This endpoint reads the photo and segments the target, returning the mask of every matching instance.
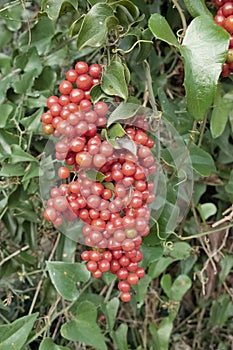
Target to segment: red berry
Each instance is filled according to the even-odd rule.
[[[75,66],[75,70],[76,70],[78,74],[84,74],[88,72],[89,68],[88,64],[86,62],[80,61],[76,63]]]
[[[94,78],[98,78],[100,75],[102,71],[102,69],[100,65],[98,64],[91,64],[89,68],[89,74]]]
[[[122,293],[121,293],[120,297],[121,301],[125,302],[129,302],[131,300],[131,296],[129,292],[124,292]]]
[[[69,177],[70,175],[70,171],[67,167],[63,166],[59,168],[58,171],[58,175],[61,179],[65,179]]]
[[[231,15],[225,19],[224,24],[224,28],[231,34],[233,34],[233,15]]]

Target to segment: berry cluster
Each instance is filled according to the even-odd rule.
[[[221,0],[213,0],[213,2],[217,5],[218,9],[217,13],[214,19],[216,24],[217,24],[223,27],[230,35],[230,40],[228,53],[226,61],[223,66],[222,71],[222,76],[225,77],[229,76],[233,71],[233,1]]]
[[[127,148],[116,146],[118,138],[113,141],[106,136],[109,130],[106,126],[107,121],[108,105],[101,101],[92,106],[89,89],[95,84],[100,82],[101,66],[94,64],[89,67],[85,62],[78,62],[73,70],[69,70],[66,75],[66,80],[59,85],[60,97],[54,96],[49,97],[47,101],[48,111],[42,115],[43,129],[47,135],[50,128],[54,137],[59,138],[55,145],[55,158],[64,164],[58,168],[58,177],[66,181],[59,186],[52,188],[44,212],[44,218],[58,227],[65,222],[73,221],[78,218],[82,220],[84,224],[82,229],[83,243],[94,249],[85,251],[80,255],[86,263],[87,269],[91,272],[94,278],[100,278],[103,272],[109,271],[115,274],[119,280],[118,288],[121,293],[121,301],[130,301],[130,286],[137,283],[144,275],[144,269],[138,265],[143,257],[140,248],[143,237],[149,234],[150,204],[155,200],[154,189],[154,183],[147,178],[156,172],[156,168],[151,150],[155,143],[144,130],[149,130],[144,114],[134,117],[133,125],[129,125],[129,121],[121,125],[125,138],[134,145],[133,152]],[[78,88],[73,87],[75,83]]]

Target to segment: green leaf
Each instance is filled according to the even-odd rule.
[[[114,110],[110,115],[107,122],[107,127],[108,127],[112,124],[117,122],[118,121],[123,121],[126,119],[128,119],[134,116],[141,110],[142,110],[142,106],[132,103],[127,103],[121,102]]]
[[[153,262],[158,260],[162,257],[163,253],[163,247],[159,245],[153,246],[148,246],[144,244],[142,244],[141,249],[142,252],[144,257],[142,262],[143,264],[143,266],[147,266],[151,264]]]
[[[202,0],[194,0],[196,1],[190,0],[184,0],[184,3],[188,11],[192,17],[196,17],[202,15],[208,15],[212,17],[212,14],[211,14],[206,6],[204,1]]]
[[[94,104],[101,100],[106,99],[108,96],[102,91],[101,86],[102,85],[99,84],[95,85],[91,88],[90,93],[92,103]]]
[[[127,324],[123,323],[114,331],[113,331],[110,333],[112,338],[114,341],[118,350],[128,350],[128,345],[127,338],[128,328]]]
[[[14,164],[22,162],[38,162],[38,160],[29,153],[25,152],[19,145],[13,144],[11,147],[11,153],[12,151],[10,158],[12,164]]]
[[[3,78],[1,78],[0,83],[0,104],[4,102],[7,91],[11,85],[12,81],[14,81],[15,77],[15,75],[19,73],[20,70],[19,69],[15,69]]]
[[[233,313],[233,305],[229,295],[227,294],[221,294],[218,299],[213,301],[210,311],[209,324],[212,327],[218,327],[223,328],[223,327],[226,323],[229,317],[231,317],[232,319]]]
[[[165,255],[171,257],[175,260],[182,260],[188,258],[190,255],[192,248],[189,243],[183,242],[175,242],[173,245],[172,249],[166,248],[165,247],[164,254]]]
[[[114,96],[118,96],[124,99],[125,100],[127,100],[128,94],[128,89],[125,76],[125,71],[124,66],[121,62],[113,61],[107,68],[103,73],[102,78],[101,88],[107,95]]]
[[[136,293],[135,297],[137,302],[142,303],[144,303],[148,289],[148,287],[151,281],[152,280],[150,276],[146,275],[141,279],[140,279],[137,285],[132,286],[134,290]]]
[[[20,120],[20,123],[28,130],[26,131],[31,131],[37,133],[40,131],[41,127],[41,121],[40,119],[44,109],[45,108],[41,107],[36,112],[29,116],[25,117]]]
[[[108,328],[111,332],[112,331],[116,321],[116,318],[119,306],[120,303],[118,298],[112,298],[107,304],[105,309],[106,309],[105,315],[106,313],[106,319],[108,324]]]
[[[150,265],[148,273],[151,278],[157,278],[161,273],[165,271],[168,266],[175,261],[173,258],[169,257],[161,257],[159,260],[154,262]]]
[[[149,28],[155,37],[166,42],[170,45],[172,45],[180,49],[180,45],[177,39],[167,21],[164,17],[157,13],[153,14],[152,14],[148,22],[148,24]]]
[[[57,291],[61,294],[63,298],[71,301],[76,299],[80,293],[77,289],[77,282],[86,282],[90,278],[90,274],[84,265],[80,263],[70,263],[60,262],[46,262],[47,266],[51,280]]]
[[[225,255],[220,261],[221,270],[219,274],[219,278],[221,282],[224,282],[225,280],[231,272],[233,267],[233,256],[231,255]]]
[[[19,138],[16,135],[6,131],[4,129],[0,129],[0,161],[2,161],[10,156],[11,156],[12,151],[11,150],[11,145],[19,142]]]
[[[0,349],[3,350],[21,350],[26,342],[29,334],[30,333],[38,315],[38,313],[35,313],[30,315],[19,318],[15,321],[13,323],[5,325],[0,325]]]
[[[210,217],[216,214],[217,210],[217,208],[215,204],[213,203],[205,203],[203,204],[199,204],[197,207],[198,210],[201,216],[203,221],[205,221]]]
[[[125,135],[125,131],[121,125],[122,124],[117,123],[112,126],[112,127],[108,129],[107,134],[108,132],[108,137],[111,139],[115,139],[117,137],[121,137]]]
[[[94,169],[89,169],[91,170],[86,170],[85,173],[88,178],[94,181],[96,181],[103,182],[106,176],[101,172],[98,171]]]
[[[212,133],[213,138],[216,138],[222,135],[226,126],[228,119],[229,115],[233,108],[233,95],[230,93],[228,93],[223,96],[220,87],[219,87],[216,92],[216,93],[213,104],[213,111],[211,116],[210,125],[211,135]]]
[[[213,21],[214,20],[207,15],[196,17],[191,23],[186,31],[182,46],[180,47],[180,51],[184,60],[185,75],[184,84],[186,92],[187,107],[189,111],[195,119],[200,120],[204,119],[207,111],[213,102],[218,82],[218,80],[222,70],[222,65],[225,61],[229,42],[229,36],[227,32]]]
[[[105,41],[108,30],[107,24],[106,22],[107,18],[113,15],[113,11],[111,7],[106,4],[98,3],[92,7],[90,11],[86,14],[80,28],[77,39],[77,46],[78,50],[82,49],[86,46],[96,47],[100,47]]]
[[[54,35],[55,31],[55,27],[53,22],[48,18],[44,16],[45,17],[40,17],[38,21],[35,25],[31,30],[31,38],[30,42],[32,46],[36,47],[37,51],[39,55],[43,54],[46,50],[50,48],[51,44],[51,40]],[[20,37],[19,40],[19,48],[24,52],[28,51],[29,35],[28,31],[24,31]]]
[[[23,183],[31,179],[39,176],[39,167],[38,163],[32,162],[30,162],[28,166],[25,170],[25,173],[23,178],[22,179],[22,183]]]
[[[76,0],[42,0],[41,6],[42,10],[42,11],[46,12],[49,18],[53,20],[55,20],[62,14],[71,11],[73,9],[77,10],[78,6],[78,1]]]
[[[107,350],[107,347],[105,343],[105,338],[96,322],[97,314],[97,310],[96,306],[92,303],[88,301],[82,301],[78,306],[76,315],[75,319],[71,321],[64,324],[61,328],[61,333],[63,337],[69,340],[75,341],[79,341],[92,346],[96,349],[103,350]]]
[[[11,114],[11,113],[13,110],[14,109],[12,105],[8,104],[4,104],[0,105],[0,128],[4,128],[6,125],[7,121]]]
[[[25,73],[20,76],[20,80],[12,84],[13,87],[15,92],[18,94],[23,94],[30,90],[34,82],[35,74],[35,72],[34,71],[30,71]]]
[[[51,338],[47,338],[43,339],[39,347],[39,350],[70,350],[70,348],[65,346],[59,346],[55,344]]]
[[[118,7],[119,5],[122,9],[123,7],[126,12],[127,9],[128,16],[131,21],[136,20],[139,16],[140,13],[137,7],[137,6],[134,5],[132,1],[126,0],[119,0],[114,4]]]
[[[229,194],[233,194],[233,170],[231,170],[229,180],[225,187],[226,192]]]
[[[190,278],[186,275],[184,275],[180,274],[175,280],[172,285],[171,289],[169,293],[169,297],[173,300],[177,301],[181,301],[185,293],[191,288],[192,284],[192,282]]]
[[[25,174],[25,168],[22,164],[18,163],[20,164],[7,164],[3,165],[0,171],[0,176],[6,177],[17,176],[21,176]]]
[[[190,155],[192,163],[193,168],[196,172],[202,176],[208,176],[216,170],[214,161],[210,154],[203,150],[193,143],[192,144],[190,148]]]

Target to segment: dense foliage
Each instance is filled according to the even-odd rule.
[[[232,1],[174,0],[167,1],[93,0],[59,0],[25,1],[1,1],[0,16],[0,133],[1,183],[0,206],[1,210],[0,315],[0,350],[38,349],[43,350],[103,349],[202,350],[206,349],[231,350],[233,325],[232,282],[233,156],[232,134],[233,126],[232,47]],[[107,135],[114,141],[122,131],[119,121],[134,116],[136,106],[142,106],[153,121],[148,134],[154,140],[153,155],[157,166],[155,200],[151,206],[150,233],[142,239],[141,250],[144,257],[139,266],[145,270],[145,276],[132,285],[131,299],[127,304],[121,301],[116,276],[104,270],[101,278],[93,278],[82,261],[86,248],[81,241],[43,218],[48,193],[54,185],[59,164],[54,160],[55,145],[60,135],[49,136],[55,131],[48,122],[48,97],[67,93],[67,85],[61,85],[68,70],[73,70],[78,61],[101,66],[101,77],[91,89],[84,97],[93,104],[117,102],[117,112],[111,111],[107,125],[118,125]],[[66,182],[67,174],[62,173],[59,182]],[[80,98],[73,94],[74,103]]]

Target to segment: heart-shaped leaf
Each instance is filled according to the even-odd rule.
[[[61,333],[63,337],[69,340],[75,341],[79,341],[92,346],[96,349],[103,350],[107,350],[107,347],[105,343],[105,338],[96,322],[97,314],[97,310],[96,306],[92,303],[88,301],[82,301],[78,306],[76,314],[75,319],[71,321],[64,324],[61,328]]]
[[[112,96],[118,96],[124,99],[125,100],[127,100],[128,94],[128,89],[125,74],[125,69],[124,65],[120,62],[116,61],[113,61],[107,68],[103,73],[101,87],[104,92],[108,95]]]
[[[90,274],[84,265],[80,263],[72,263],[62,262],[56,261],[58,262],[46,262],[47,266],[51,280],[57,291],[61,294],[63,298],[71,301],[76,299],[80,293],[77,289],[77,282],[85,282],[89,280]]]
[[[25,343],[26,343],[29,333],[30,333],[36,319],[39,313],[35,313],[30,315],[22,317],[10,324],[0,326],[0,349],[3,350],[21,350]]]

